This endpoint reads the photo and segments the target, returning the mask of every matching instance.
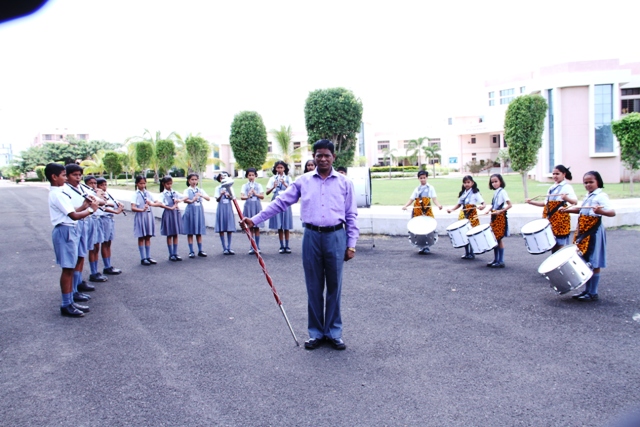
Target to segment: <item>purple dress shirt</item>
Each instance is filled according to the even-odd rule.
[[[347,247],[355,247],[359,234],[357,222],[357,206],[353,183],[344,176],[332,169],[332,173],[324,180],[316,171],[307,173],[301,176],[266,207],[263,211],[251,218],[254,223],[260,223],[283,211],[288,207],[300,200],[301,204],[300,216],[304,219],[305,223],[321,227],[332,226],[344,223],[346,227],[347,239]]]

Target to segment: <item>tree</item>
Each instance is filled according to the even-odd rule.
[[[128,182],[128,174],[134,175],[136,170],[138,167],[136,160],[135,144],[129,144],[127,147],[127,153],[121,153],[120,157],[124,172],[125,172],[125,178]]]
[[[105,152],[102,160],[103,162],[104,168],[110,175],[111,180],[113,180],[115,174],[117,184],[117,179],[118,175],[123,171],[123,167],[120,155],[114,151]]]
[[[310,93],[305,103],[305,120],[308,136],[308,141],[312,144],[319,139],[329,139],[335,144],[336,159],[333,167],[348,166],[352,163],[355,152],[356,136],[360,129],[362,121],[362,113],[363,109],[361,101],[355,97],[351,91],[343,88],[319,89]]]
[[[148,129],[144,129],[143,135],[127,138],[125,144],[141,142],[147,142],[151,144],[153,153],[145,169],[150,168],[154,170],[154,182],[158,183],[159,171],[159,160],[157,156],[158,151],[157,148],[157,142],[162,140],[160,131],[156,131],[154,136]],[[182,140],[181,136],[175,132],[172,132],[164,139],[176,142]]]
[[[154,148],[152,142],[143,141],[135,143],[135,159],[142,172],[146,171],[149,167],[154,157]]]
[[[197,136],[189,135],[185,141],[185,150],[187,154],[190,169],[201,176],[208,163],[211,151],[211,145],[204,138]]]
[[[505,166],[509,163],[510,159],[509,154],[508,147],[499,150],[498,156],[495,160],[500,163],[500,173],[503,174],[504,172],[503,170]]]
[[[395,157],[394,153],[398,151],[396,148],[391,149],[386,147],[383,151],[383,162],[384,164],[385,159],[389,158],[389,179],[391,179],[392,160],[396,158]]]
[[[542,145],[542,136],[544,128],[544,121],[548,106],[546,101],[541,95],[524,95],[514,99],[509,105],[506,112],[504,125],[505,131],[504,138],[508,143],[512,169],[520,173],[522,177],[525,198],[528,198],[527,177],[527,172],[537,164],[537,155]]]
[[[39,165],[40,166],[36,166],[35,171],[37,175],[38,179],[39,179],[44,182],[46,180],[45,173],[45,166]]]
[[[295,149],[292,147],[292,132],[291,127],[282,125],[279,130],[272,129],[272,130],[268,132],[272,134],[278,147],[278,151],[274,150],[269,157],[266,163],[263,164],[262,169],[270,169],[277,160],[281,160],[290,165],[292,165],[296,162],[301,161],[303,148],[308,150],[309,146],[301,146]],[[292,168],[293,173],[295,176],[295,168]]]
[[[105,150],[101,150],[93,155],[91,159],[83,160],[80,164],[84,169],[84,175],[93,174],[97,174],[102,176],[106,169],[103,162],[104,158]]]
[[[249,111],[244,111],[235,115],[231,126],[230,143],[237,163],[240,169],[246,169],[252,167],[260,170],[267,157],[268,148],[267,133],[262,118],[257,112]]]
[[[408,144],[407,151],[408,154],[411,159],[417,159],[418,165],[422,166],[421,158],[422,150],[425,148],[424,143],[430,140],[428,137],[421,137],[419,138],[410,140]],[[422,167],[419,169],[423,169]]]
[[[437,152],[441,150],[440,149],[439,145],[435,144],[434,145],[426,146],[423,147],[423,150],[428,163],[431,163],[432,158],[433,159],[441,159],[441,155]],[[436,177],[435,163],[433,163],[433,177]]]
[[[612,122],[612,130],[620,144],[620,153],[621,159],[626,168],[630,171],[630,191],[633,195],[633,176],[640,168],[640,113],[631,113],[620,120]]]
[[[158,171],[164,176],[174,164],[175,157],[176,151],[176,147],[173,141],[168,139],[162,139],[156,141],[156,155],[158,167]]]

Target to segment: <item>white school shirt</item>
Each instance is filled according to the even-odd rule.
[[[499,188],[495,190],[495,193],[492,200],[492,210],[496,210],[501,208],[499,207],[502,206],[507,203],[506,202],[510,200],[508,195],[505,189],[501,187],[499,187]]]
[[[214,196],[216,199],[220,198],[221,194],[222,184],[221,184],[217,187],[216,187]],[[228,204],[232,200],[226,197],[223,197],[220,201],[219,203]],[[231,195],[232,198],[235,197],[233,190],[234,189],[230,187],[228,188],[227,189],[227,193]]]
[[[203,195],[209,197],[207,193],[202,189],[196,186],[195,189],[191,187],[188,187],[188,188],[184,190],[183,195],[186,196],[190,201],[194,197],[196,193],[198,193],[202,196]],[[202,198],[197,201],[192,203],[192,204],[196,206],[200,206]]]
[[[609,198],[607,194],[603,192],[602,188],[598,188],[591,193],[585,196],[582,206],[600,206],[604,209],[611,209],[611,206]],[[581,209],[580,212],[581,215],[596,216],[603,216],[600,214],[593,213],[593,209]]]
[[[568,184],[566,180],[564,180],[557,184],[552,185],[549,189],[547,194],[546,201],[560,201],[564,200],[558,194],[566,194],[573,198],[577,198],[573,188],[570,184]]]
[[[277,185],[273,192],[274,196],[275,197],[285,190],[289,187],[291,183],[291,178],[287,175],[273,175],[269,180],[267,186],[268,189],[272,188],[276,182],[276,179],[278,182],[281,178],[285,178],[284,179],[286,186],[280,183]]]
[[[472,188],[464,192],[459,198],[458,204],[464,205],[471,204],[478,205],[485,203],[479,191],[473,194]]]
[[[144,192],[139,191],[141,190],[136,190],[133,195],[131,201],[132,204],[136,205],[137,208],[141,208],[146,205],[145,204],[145,198],[153,202],[155,202],[156,201],[154,197],[146,190],[145,189]],[[149,211],[151,207],[147,207],[147,211]]]
[[[70,218],[68,213],[75,212],[71,194],[69,194],[70,189],[65,189],[63,185],[62,187],[51,187],[48,198],[49,211],[51,222],[54,227],[60,224],[76,225],[76,221]]]
[[[252,188],[256,194],[261,194],[263,193],[263,189],[260,183],[258,183],[254,181],[253,183],[249,182],[246,183],[242,186],[241,193],[248,197],[249,192],[250,192]],[[247,200],[254,200],[259,199],[255,195],[251,197]]]
[[[88,194],[82,186],[74,187],[70,184],[66,182],[66,185],[62,187],[67,194],[71,195],[74,208],[78,208],[83,204],[85,199],[82,195],[84,194]]]
[[[426,197],[433,198],[437,197],[436,191],[434,187],[429,185],[430,184],[427,184],[423,186],[422,185],[418,186],[413,192],[411,196],[413,200],[417,199],[419,197]]]
[[[181,199],[180,194],[176,192],[173,190],[169,190],[165,189],[161,194],[162,194],[163,202],[164,205],[171,207],[177,204],[175,200],[176,198]]]

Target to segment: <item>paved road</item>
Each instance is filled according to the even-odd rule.
[[[640,233],[632,229],[608,231],[610,265],[602,274],[600,303],[586,304],[555,295],[536,269],[545,256],[529,256],[520,237],[506,239],[506,269],[495,271],[485,267],[489,254],[468,262],[442,237],[429,256],[419,256],[406,238],[376,237],[374,249],[363,241],[354,260],[346,264],[343,303],[347,351],[338,352],[326,347],[310,352],[295,346],[255,259],[245,254],[248,245],[243,234],[234,235],[235,257],[222,256],[218,237],[211,232],[204,238],[209,258],[168,263],[162,237],[152,239],[152,254],[160,263],[153,267],[141,267],[132,231],[132,216],[118,218],[113,260],[126,273],[98,286],[85,319],[70,319],[59,316],[59,273],[52,251],[45,188],[1,187],[0,192],[0,267],[2,306],[0,328],[0,425],[7,426],[76,425],[81,426],[210,426],[602,426],[615,415],[640,404],[640,298],[638,294],[638,252]],[[277,255],[277,239],[272,235],[262,238],[264,257],[300,341],[306,338],[306,297],[300,258],[301,236],[292,238],[293,255]]]

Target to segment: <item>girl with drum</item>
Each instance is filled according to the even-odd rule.
[[[407,210],[409,205],[413,204],[412,217],[423,215],[434,217],[433,211],[431,206],[436,205],[441,210],[443,209],[442,205],[438,203],[436,191],[434,187],[427,184],[428,172],[421,169],[417,174],[420,184],[413,192],[409,200],[402,208],[403,210]],[[427,246],[420,249],[419,254],[425,254],[430,252],[429,247]]]
[[[579,213],[578,228],[574,235],[574,241],[582,255],[583,259],[590,264],[593,269],[593,274],[590,280],[585,284],[585,291],[572,297],[580,301],[598,301],[598,289],[601,268],[606,267],[606,238],[605,229],[602,223],[602,216],[612,217],[616,215],[610,204],[608,195],[602,191],[604,185],[600,174],[596,171],[590,171],[583,176],[583,183],[588,193],[581,207],[563,207],[560,211],[568,213]]]
[[[503,237],[509,237],[509,231],[506,211],[512,207],[507,193],[504,189],[506,185],[501,174],[493,174],[490,178],[489,189],[496,191],[492,199],[490,211],[491,215],[491,227],[498,244],[494,249],[494,261],[487,264],[487,267],[494,268],[504,268],[504,248]]]
[[[477,209],[484,209],[485,205],[484,201],[479,191],[477,184],[469,174],[463,178],[463,184],[459,196],[459,202],[452,208],[447,210],[448,214],[462,207],[458,219],[461,220],[467,218],[470,222],[472,227],[480,226],[480,222],[478,216]],[[465,245],[465,255],[460,258],[465,259],[469,259],[470,260],[476,258],[470,244]]]
[[[289,242],[290,230],[293,229],[293,217],[290,205],[285,211],[274,216],[269,221],[269,229],[278,230],[280,245],[279,254],[290,254]],[[288,165],[283,161],[277,161],[272,170],[273,176],[268,180],[266,195],[273,193],[273,201],[278,195],[286,190],[292,182],[288,175],[289,169]]]
[[[570,215],[560,209],[569,205],[575,205],[577,202],[577,197],[572,187],[567,181],[572,179],[572,175],[569,169],[562,165],[556,165],[552,172],[554,183],[549,189],[544,203],[533,199],[526,199],[525,202],[535,206],[544,207],[543,212],[543,218],[547,218],[551,225],[551,229],[556,240],[556,244],[552,249],[553,254],[569,243],[570,227]]]

